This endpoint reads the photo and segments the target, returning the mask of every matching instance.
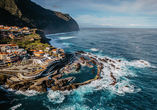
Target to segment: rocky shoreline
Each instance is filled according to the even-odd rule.
[[[50,89],[54,91],[63,91],[68,90],[68,91],[76,89],[81,86],[84,85],[86,85],[92,82],[93,81],[102,79],[101,74],[105,74],[104,73],[102,70],[105,68],[108,68],[108,70],[111,70],[112,67],[114,69],[120,70],[120,68],[115,66],[116,62],[121,62],[121,60],[114,61],[108,58],[104,58],[104,59],[98,57],[82,51],[78,51],[74,53],[74,55],[71,60],[69,59],[67,63],[64,65],[60,64],[58,65],[59,67],[58,69],[52,70],[49,72],[54,71],[53,73],[46,76],[42,76],[36,79],[32,80],[26,80],[14,82],[10,79],[16,76],[12,76],[6,77],[4,78],[0,76],[0,80],[1,80],[0,84],[6,84],[2,86],[6,89],[11,88],[14,90],[26,91],[27,90],[35,90],[41,92],[47,92],[48,89]],[[93,75],[96,70],[92,67],[95,66],[97,67],[97,73],[93,79],[90,79],[82,83],[73,83],[73,81],[77,78],[73,77],[61,78],[65,75],[63,74],[68,74],[72,72],[73,71],[79,72],[82,66],[86,66],[93,71],[92,72]],[[110,86],[114,86],[117,82],[116,77],[115,77],[113,72],[111,71],[110,72],[110,76],[112,80],[112,82],[110,85]],[[103,65],[105,64],[109,65],[107,66]]]

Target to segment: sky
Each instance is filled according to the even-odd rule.
[[[111,27],[130,28],[157,28],[157,0],[30,0],[32,1],[47,9],[57,11],[68,14],[73,18],[74,18],[81,28],[82,27]]]

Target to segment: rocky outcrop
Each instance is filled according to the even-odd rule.
[[[79,64],[78,62],[76,65],[76,71],[78,72],[80,70],[81,66],[80,62]]]
[[[55,91],[60,90],[60,89],[59,85],[55,85],[57,86],[53,86],[52,85],[51,90]]]
[[[63,32],[78,31],[79,29],[79,27],[75,20],[67,14],[63,14],[63,13],[50,10],[46,9],[43,8],[30,0],[0,0],[0,20],[0,24],[7,25],[15,25],[20,27],[27,26],[33,28],[38,28],[44,30],[45,33],[54,33]]]
[[[96,65],[96,62],[93,60],[90,61],[95,65]]]
[[[5,83],[7,79],[7,76],[3,75],[0,75],[0,85],[6,84]]]

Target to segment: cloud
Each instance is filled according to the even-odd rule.
[[[130,24],[130,26],[142,26],[139,24]]]
[[[60,5],[54,5],[51,7],[56,8],[60,8],[62,6]]]
[[[89,15],[80,15],[74,18],[79,24],[81,24],[82,27],[83,25],[83,24],[91,26],[91,25],[95,25],[99,26],[98,25],[102,27],[102,26],[119,27],[153,27],[157,26],[157,25],[154,24],[153,26],[153,23],[149,22],[149,19],[153,19],[149,17],[132,17],[124,16],[126,17],[122,16],[113,16],[107,17],[105,16],[101,17]]]
[[[130,27],[157,27],[157,0],[39,0],[31,0],[41,5],[43,5],[46,7],[44,8],[51,9],[57,11],[61,11],[61,12],[70,14],[79,24],[83,25],[83,24],[91,26],[110,26]]]
[[[91,10],[91,11],[95,10],[103,12],[118,13],[130,14],[137,15],[157,15],[157,0],[39,0],[31,0],[33,1],[46,6],[46,8],[53,8],[51,7],[50,6],[54,5],[53,9],[61,5],[63,7],[62,11],[69,12],[75,10],[75,11],[82,10]]]

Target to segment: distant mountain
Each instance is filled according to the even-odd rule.
[[[63,13],[50,10],[46,9],[43,8],[30,0],[0,0],[0,24],[6,25],[10,25],[23,26],[27,26],[33,28],[38,28],[44,30],[45,33],[52,33],[63,32],[78,31],[79,29],[79,27],[76,21],[71,17],[67,14],[63,14]]]

